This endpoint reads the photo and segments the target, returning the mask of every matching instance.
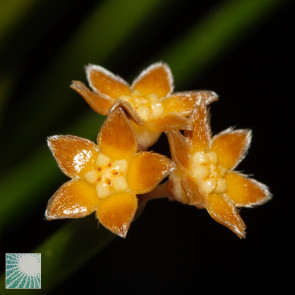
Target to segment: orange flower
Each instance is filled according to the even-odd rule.
[[[163,63],[155,63],[150,66],[139,75],[134,81],[131,86],[121,78],[117,76],[100,66],[94,65],[88,65],[86,68],[87,78],[92,91],[79,81],[73,81],[71,87],[78,92],[97,113],[107,115],[109,110],[120,106],[124,108],[133,120],[132,124],[136,133],[140,147],[145,149],[155,143],[162,132],[171,129],[185,129],[189,128],[189,123],[187,118],[191,113],[197,99],[203,98],[208,104],[218,99],[216,93],[209,91],[201,91],[181,92],[172,94],[173,90],[173,77],[169,67]]]
[[[72,179],[63,185],[49,200],[45,215],[48,220],[64,218],[78,218],[86,216],[96,211],[96,216],[103,225],[117,235],[125,237],[138,206],[136,194],[147,193],[156,187],[158,183],[174,169],[174,164],[167,158],[159,154],[148,152],[137,153],[138,145],[136,136],[125,114],[120,107],[109,114],[98,136],[97,145],[90,141],[79,137],[68,135],[53,136],[48,139],[48,144],[61,170]]]
[[[234,130],[230,128],[211,138],[207,107],[204,102],[200,100],[196,109],[192,115],[192,127],[191,131],[185,131],[184,137],[178,130],[172,130],[167,133],[171,151],[172,157],[178,168],[170,175],[168,187],[169,192],[173,198],[185,204],[193,205],[199,208],[205,208],[213,219],[230,229],[241,238],[245,236],[245,225],[238,212],[236,207],[248,207],[261,204],[269,200],[271,196],[266,186],[238,172],[233,172],[233,170],[244,157],[249,147],[251,139],[251,130]]]

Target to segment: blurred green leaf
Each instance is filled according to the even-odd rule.
[[[283,2],[278,0],[243,0],[239,1],[230,1],[220,7],[194,29],[186,36],[177,42],[159,57],[163,60],[168,61],[178,82],[181,83],[186,79],[190,77],[192,73],[196,73],[202,69],[204,65],[219,56],[219,52],[232,44],[241,37],[243,32],[258,23],[261,18]],[[108,243],[110,239],[109,234],[105,238],[105,242],[101,247],[100,243],[96,248],[91,241],[86,238],[86,242],[82,246],[78,243],[77,248],[74,248],[74,252],[68,252],[69,246],[69,242],[73,242],[73,236],[78,236],[83,228],[87,228],[87,218],[86,221],[79,221],[67,224],[58,231],[41,246],[37,250],[47,255],[45,259],[48,259],[48,271],[47,276],[50,280],[49,287],[52,288],[62,280],[55,281],[52,274],[59,273],[61,264],[63,263],[62,279],[66,278],[70,274]],[[32,174],[40,173],[40,167],[47,168],[47,156],[44,154],[35,158],[31,163],[36,163],[36,168]],[[0,225],[5,224],[9,227],[9,218],[11,221],[14,209],[10,205],[2,212],[5,216],[1,220]],[[24,198],[33,203],[34,199],[28,199],[40,189],[32,186],[26,192],[26,194],[31,193],[31,195],[25,195],[19,194],[12,203],[17,206],[17,198]],[[7,177],[3,183],[7,182],[12,184],[14,176],[19,174],[22,168],[17,168]],[[49,171],[43,184],[46,185],[47,181],[54,178],[54,172]],[[30,175],[23,180],[34,183],[35,175]],[[4,190],[0,189],[0,196],[5,196],[8,192],[8,186]],[[84,56],[79,58],[79,63],[83,64],[89,61],[82,61],[88,56]],[[74,265],[70,263],[63,262],[75,260],[80,262]],[[93,126],[90,126],[90,118],[89,121],[89,130],[94,130]],[[85,118],[77,124],[84,124]],[[56,253],[55,256],[50,257],[50,253]],[[0,209],[3,201],[1,197],[0,202]],[[108,55],[105,51],[101,56]],[[98,231],[103,235],[102,228]],[[43,177],[37,178],[42,182]],[[57,89],[61,88],[60,84]],[[20,187],[22,183],[20,179]]]
[[[59,176],[56,162],[47,146],[44,140],[44,144],[40,150],[31,157],[27,158],[24,162],[19,164],[16,169],[8,172],[0,180],[0,237],[5,234],[6,231],[12,228],[14,224],[30,213],[39,203],[40,199],[37,194],[43,192],[44,188],[48,187],[57,180]],[[87,112],[87,116],[77,125],[71,126],[71,133],[78,135],[81,134],[88,138],[95,138],[98,130],[104,119],[104,117],[93,113],[89,116]]]
[[[55,124],[61,118],[65,117],[65,113],[74,105],[75,101],[71,101],[75,92],[69,89],[71,80],[82,78],[84,75],[83,66],[90,62],[101,64],[111,54],[117,50],[119,53],[119,46],[141,23],[148,20],[152,12],[168,0],[127,0],[123,1],[117,0],[109,0],[104,2],[93,10],[87,19],[60,51],[39,81],[32,83],[30,91],[24,95],[20,93],[22,101],[26,101],[17,117],[23,124],[17,125],[10,124],[9,132],[5,133],[5,138],[10,138],[8,147],[3,143],[2,148],[5,148],[15,155],[19,155],[21,151],[17,146],[12,144],[15,138],[14,134],[19,134],[19,140],[23,140],[23,150],[36,139],[38,139],[43,130]],[[42,122],[42,124],[35,125],[36,122]],[[27,130],[34,130],[28,134]],[[30,112],[30,116],[26,115]]]
[[[256,28],[259,22],[265,20],[267,16],[281,5],[288,1],[284,0],[244,0],[236,1],[226,1],[225,4],[220,6],[212,13],[204,18],[203,21],[199,22],[184,36],[171,45],[165,51],[160,54],[160,57],[164,56],[167,63],[171,65],[177,82],[181,84],[197,78],[205,69],[208,64],[217,58],[220,58],[226,49],[245,37],[251,29]]]
[[[240,17],[229,17],[232,15],[239,15],[243,9],[251,20],[251,24],[260,20],[263,13],[270,11],[267,9],[262,9],[260,5],[254,5],[255,0],[245,0],[237,2],[233,1],[218,9],[210,15],[204,21],[205,25],[200,23],[201,28],[196,36],[189,41],[186,37],[182,42],[176,42],[176,48],[181,48],[185,54],[173,47],[165,53],[170,62],[170,66],[174,69],[173,74],[177,77],[181,77],[182,81],[189,78],[191,74],[192,68],[197,72],[200,66],[200,62],[204,59],[208,61],[217,56],[209,51],[204,50],[202,46],[197,46],[195,39],[199,39],[199,36],[206,36],[208,34],[213,35],[216,40],[223,44],[224,40],[222,36],[227,36],[229,28],[231,28],[239,25],[241,31],[244,25],[249,26],[249,21],[241,22]],[[21,209],[27,202],[27,207],[34,201],[36,193],[43,187],[52,181],[55,177],[54,169],[52,169],[52,160],[49,160],[50,154],[44,151],[40,152],[24,163],[19,165],[15,170],[9,172],[1,179],[0,186],[0,232],[8,228],[11,221],[18,213],[27,214]],[[94,118],[90,117],[80,121],[76,120],[76,126],[88,126],[83,129],[94,133],[97,129],[97,125],[91,123]],[[20,189],[10,190],[16,178],[16,176],[23,175],[18,181]],[[274,3],[281,5],[282,1],[268,0],[270,1],[264,1],[265,5],[270,5],[274,8]],[[207,19],[212,20],[208,23],[221,23],[226,22],[231,19],[230,25],[210,25],[208,28]],[[180,61],[182,60],[188,70],[185,71]],[[39,182],[38,185],[34,185],[37,178]],[[235,34],[239,34],[239,30],[234,30]],[[260,13],[253,11],[256,7]],[[26,169],[32,172],[25,173]],[[229,34],[233,38],[234,34]],[[166,60],[165,55],[162,60]],[[51,107],[55,107],[53,102]],[[5,200],[8,196],[9,201]],[[247,9],[245,11],[245,2]],[[243,18],[248,19],[245,15]],[[251,1],[252,5],[248,5]],[[223,47],[226,45],[218,45]],[[174,60],[171,56],[175,56]],[[50,115],[50,110],[47,111]]]
[[[98,225],[93,215],[83,219],[70,221],[68,221],[63,227],[44,242],[40,247],[33,249],[33,253],[41,253],[42,270],[41,277],[41,289],[23,290],[15,290],[13,291],[27,294],[43,294],[48,292],[74,272],[78,270],[82,265],[102,249],[115,238],[115,235],[102,227],[100,227],[98,231]],[[0,276],[0,282],[1,294],[9,293],[9,290],[4,290],[5,282],[4,276]],[[84,248],[86,244],[88,248]]]
[[[0,45],[4,37],[18,22],[37,1],[38,0],[2,0],[0,3]]]

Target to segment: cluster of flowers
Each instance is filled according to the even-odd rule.
[[[211,217],[234,232],[240,238],[245,237],[245,225],[238,212],[237,207],[249,207],[267,202],[271,196],[266,186],[238,172],[233,171],[246,154],[251,140],[251,130],[234,130],[230,128],[213,137],[211,135],[207,105],[218,99],[216,93],[209,91],[194,91],[173,93],[173,78],[169,67],[162,63],[155,63],[142,72],[130,87],[123,79],[98,66],[92,64],[86,67],[87,77],[91,90],[82,82],[74,81],[70,87],[80,94],[98,114],[108,115],[99,133],[96,144],[86,139],[70,135],[61,135],[49,137],[48,144],[60,168],[71,180],[64,184],[49,200],[45,215],[48,220],[66,218],[80,218],[95,212],[100,223],[117,235],[125,237],[139,207],[148,200],[163,197],[202,209],[206,209]],[[172,160],[163,155],[147,151],[158,139],[163,131],[167,134]],[[165,182],[161,183],[168,175],[169,179]]]

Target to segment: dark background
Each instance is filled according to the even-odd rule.
[[[105,294],[117,294],[122,292],[132,294],[164,294],[189,293],[193,294],[250,293],[274,293],[276,289],[282,294],[292,285],[293,251],[294,246],[292,242],[294,201],[293,186],[294,169],[293,140],[294,123],[292,116],[294,76],[294,6],[291,0],[262,22],[216,60],[205,68],[201,75],[188,81],[183,88],[178,88],[176,79],[176,91],[196,89],[212,89],[220,95],[220,101],[211,105],[211,122],[214,135],[231,126],[239,128],[249,128],[253,130],[253,141],[247,156],[237,169],[243,173],[253,175],[255,179],[269,186],[273,199],[262,206],[241,209],[241,215],[247,226],[247,238],[242,241],[226,228],[213,221],[205,211],[165,200],[156,200],[149,203],[140,217],[132,224],[126,239],[117,238],[76,273],[50,294],[68,294],[74,292]],[[156,50],[163,48],[172,40],[175,34],[180,35],[198,17],[204,15],[216,6],[217,1],[200,3],[193,10],[189,1],[171,1],[171,9],[178,11],[181,21],[169,17],[169,11],[164,15],[160,26],[156,27],[151,42],[159,42],[157,47],[143,46],[151,28],[137,41],[140,50],[131,51],[128,60],[122,60],[118,57],[112,57],[103,66],[123,77],[128,77],[130,73],[142,70],[138,65],[148,65]],[[17,228],[18,237],[8,233],[1,247],[4,252],[29,252],[33,246],[62,225],[64,221],[58,221],[54,224],[45,221],[40,209],[34,211],[26,221],[28,226],[38,223],[37,234],[25,232]],[[34,81],[49,61],[53,50],[57,50],[62,38],[71,32],[71,25],[78,23],[88,8],[84,5],[81,14],[71,8],[62,30],[55,32],[55,41],[45,46],[41,44],[43,62],[32,51],[31,62],[24,74],[18,90],[23,89],[28,81]],[[167,153],[167,142],[164,135],[152,150]],[[89,108],[81,99],[73,110],[73,115]],[[122,51],[127,50],[127,44],[122,44]],[[19,103],[16,98],[9,107]],[[94,1],[87,0],[87,4],[91,7]],[[52,194],[58,186],[54,185],[51,189]],[[58,128],[54,126],[51,131],[58,132]],[[42,205],[46,208],[46,200]],[[66,179],[60,179],[60,184]]]

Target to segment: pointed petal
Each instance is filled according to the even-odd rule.
[[[211,132],[209,120],[209,115],[205,102],[201,99],[196,105],[196,107],[193,113],[191,118],[192,120],[192,129],[191,131],[187,130],[185,130],[185,136],[189,138],[192,144],[192,148],[194,152],[200,152],[204,151],[204,152],[208,151],[208,150],[210,146],[211,136]]]
[[[205,103],[209,104],[217,100],[218,100],[218,96],[215,92],[206,90],[203,90],[199,91],[192,91],[175,93],[170,96],[167,97],[162,99],[161,101],[164,111],[164,113],[168,114],[169,113],[178,113],[184,115],[189,115],[193,112],[196,102],[200,100],[200,99],[204,99]]]
[[[166,157],[162,155],[156,153],[146,152],[136,153],[130,162],[130,165],[127,172],[127,181],[129,188],[137,194],[141,194],[146,193],[150,191],[156,187],[169,173],[173,171],[174,167],[173,162]]]
[[[255,180],[242,175],[235,172],[230,172],[225,175],[225,177],[227,188],[226,194],[235,204],[237,206],[243,206],[250,207],[254,205],[259,205],[264,203],[271,199],[271,195],[267,187],[261,183]]]
[[[89,84],[92,89],[99,94],[103,95],[103,96],[111,98],[116,99],[123,95],[131,95],[131,91],[128,83],[118,76],[115,75],[101,66],[91,64],[86,67],[86,72]]]
[[[121,108],[118,108],[111,112],[106,120],[103,125],[98,137],[98,143],[100,151],[105,154],[113,160],[122,159],[127,159],[131,157],[137,150],[137,141],[136,136],[124,112]]]
[[[130,117],[137,125],[143,126],[145,122],[144,121],[133,108],[130,103],[121,99],[117,99],[114,103],[110,109],[110,112],[114,111],[117,108],[121,107]]]
[[[212,142],[211,150],[216,152],[218,160],[218,164],[229,170],[234,169],[238,164],[244,157],[250,145],[252,135],[251,130],[246,129],[236,130],[230,128],[213,137]]]
[[[139,76],[133,83],[131,89],[139,91],[142,95],[156,94],[160,98],[165,96],[169,94],[173,91],[173,77],[169,66],[163,63],[159,62],[151,65],[139,75]]]
[[[241,238],[245,237],[245,229],[246,227],[235,207],[227,198],[221,195],[213,194],[208,196],[208,206],[207,208],[208,212],[213,219],[233,231],[237,236]]]
[[[157,118],[149,120],[147,124],[150,128],[159,132],[162,132],[167,131],[172,129],[176,129],[181,130],[190,128],[190,119],[187,118],[178,114],[174,113],[175,114],[167,114]]]
[[[138,206],[138,202],[135,194],[127,193],[120,193],[118,194],[114,194],[100,201],[97,210],[97,216],[100,222],[108,229],[114,233],[120,236],[125,238],[127,234],[128,230],[136,212]]]
[[[113,101],[111,98],[91,92],[89,88],[83,83],[79,81],[73,81],[70,87],[80,94],[94,111],[98,113],[103,115],[107,115],[110,108],[111,108]]]
[[[75,136],[69,135],[58,135],[56,136],[52,136],[48,138],[48,145],[56,160],[61,170],[68,176],[72,178],[83,175],[87,171],[93,169],[98,153],[98,147],[92,142],[86,139]]]
[[[71,180],[64,184],[49,200],[45,214],[45,216],[48,220],[68,218],[80,218],[88,215],[92,213],[96,210],[98,203],[98,198],[94,187],[85,181],[81,180]]]
[[[189,204],[193,205],[201,209],[206,207],[207,202],[204,195],[203,196],[199,190],[198,184],[196,182],[193,177],[192,177],[188,174],[186,174],[183,178],[181,182],[182,187],[188,198],[189,202]]]
[[[167,134],[171,155],[173,160],[179,168],[183,170],[189,168],[189,164],[191,149],[191,145],[187,138],[186,138],[182,135],[180,131],[176,130],[170,130]]]

